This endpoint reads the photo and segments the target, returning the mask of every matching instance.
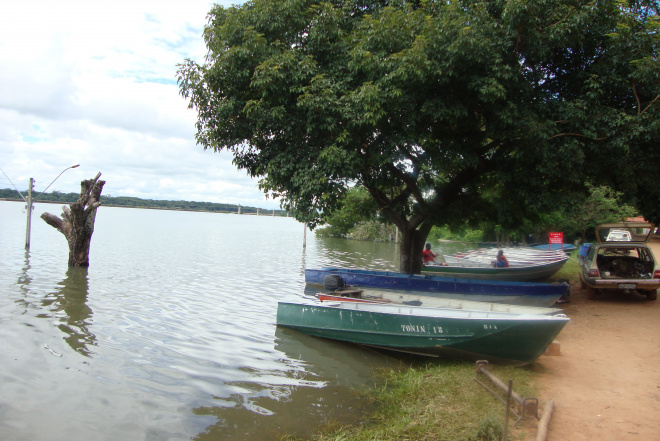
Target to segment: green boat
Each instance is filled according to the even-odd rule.
[[[356,302],[316,303],[295,303],[279,302],[277,313],[277,325],[294,329],[309,335],[420,355],[475,360],[486,360],[490,362],[520,365],[531,363],[541,355],[569,321],[566,316],[529,314],[416,307],[401,305]]]
[[[558,272],[569,258],[566,257],[555,261],[536,264],[531,264],[515,266],[504,268],[497,268],[490,266],[485,266],[472,262],[473,266],[468,266],[469,262],[464,264],[448,263],[445,265],[423,265],[421,273],[427,275],[473,279],[481,279],[507,281],[524,281],[545,279]]]

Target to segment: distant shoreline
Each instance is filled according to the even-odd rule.
[[[211,210],[202,208],[186,208],[174,206],[167,206],[168,203],[177,203],[180,201],[168,201],[146,200],[152,203],[152,206],[144,205],[126,205],[103,202],[103,198],[111,198],[113,197],[102,197],[102,203],[101,207],[130,208],[169,211],[194,212],[200,212],[218,214],[232,214],[279,217],[290,217],[287,212],[282,210],[256,208],[254,207],[240,206],[241,214],[238,212],[239,206],[230,206],[224,210],[219,208]],[[55,201],[43,199],[32,203],[37,204],[44,204],[67,205],[75,203],[77,201]],[[17,202],[25,203],[24,200],[16,198],[6,198],[0,197],[0,201]],[[214,203],[198,203],[204,205]],[[131,198],[131,200],[140,200],[137,198]],[[214,204],[218,206],[224,204]]]

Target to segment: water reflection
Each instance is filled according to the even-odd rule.
[[[360,268],[374,270],[381,270],[398,271],[398,245],[390,242],[379,242],[348,240],[340,238],[328,237],[315,237],[316,255],[322,259],[321,266],[334,267],[343,267]],[[312,265],[305,268],[313,268],[316,262],[307,262]]]
[[[287,368],[279,373],[283,377],[276,379],[272,377],[276,373],[268,372],[269,378],[259,381],[260,373],[253,373],[253,381],[235,386],[250,389],[250,403],[245,402],[247,394],[238,394],[231,398],[236,401],[236,405],[210,406],[194,409],[195,416],[214,416],[218,421],[194,438],[200,441],[208,441],[222,439],[249,439],[255,441],[273,440],[284,434],[299,436],[310,436],[315,429],[322,425],[334,422],[357,423],[371,410],[371,404],[359,391],[377,382],[375,372],[385,367],[392,368],[403,366],[400,360],[366,348],[344,343],[312,337],[289,329],[277,328],[275,334],[275,351],[281,354],[281,362]],[[262,390],[254,390],[257,383]],[[252,412],[244,412],[247,407]]]
[[[93,353],[88,346],[97,346],[96,336],[88,329],[92,322],[93,312],[87,304],[87,298],[89,290],[88,268],[71,267],[67,270],[66,277],[59,283],[57,290],[47,295],[41,302],[42,306],[49,309],[58,320],[57,328],[67,335],[64,339],[73,350],[89,358]]]
[[[27,311],[29,304],[28,298],[29,288],[32,281],[32,277],[30,275],[30,269],[29,252],[25,251],[25,257],[24,262],[17,283],[23,296],[21,299],[16,300],[16,302],[24,306]]]

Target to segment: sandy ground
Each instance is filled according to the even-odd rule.
[[[571,287],[570,303],[562,305],[571,321],[557,338],[562,354],[558,356],[543,356],[532,366],[540,375],[537,383],[541,411],[546,399],[552,399],[555,405],[547,436],[547,441],[660,441],[660,300],[650,301],[637,294],[605,293],[595,300],[588,297],[578,284]],[[655,238],[651,244],[655,257],[660,258],[660,239]],[[536,430],[532,430],[526,440],[536,439]]]

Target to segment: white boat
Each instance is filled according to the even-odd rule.
[[[333,301],[379,303],[387,303],[434,308],[501,312],[517,314],[540,314],[545,315],[564,314],[563,309],[555,308],[507,304],[436,297],[422,294],[379,290],[347,290],[315,294],[320,301]]]
[[[567,255],[560,251],[546,251],[527,248],[503,248],[502,251],[508,262],[510,267],[516,267],[545,264],[567,260]],[[458,253],[452,256],[444,256],[445,262],[453,266],[461,266],[466,267],[471,266],[475,267],[486,266],[491,266],[497,255],[499,249],[479,249],[466,252]]]

